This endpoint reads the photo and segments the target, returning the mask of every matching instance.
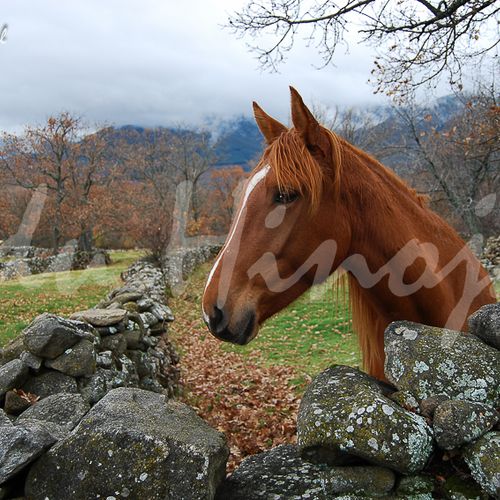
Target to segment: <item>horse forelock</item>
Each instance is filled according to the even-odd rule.
[[[296,191],[309,199],[311,210],[315,211],[318,207],[322,197],[325,183],[329,180],[338,186],[342,167],[342,148],[340,139],[332,132],[322,127],[331,145],[331,169],[325,169],[313,156],[307,148],[302,138],[295,129],[291,129],[279,136],[266,150],[255,170],[259,170],[269,165],[276,178],[279,189]]]

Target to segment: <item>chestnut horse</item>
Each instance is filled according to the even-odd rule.
[[[347,272],[353,327],[359,337],[365,371],[379,378],[384,378],[383,332],[390,322],[403,319],[441,327],[465,329],[467,316],[483,305],[495,301],[492,284],[485,270],[452,228],[426,206],[425,200],[382,164],[320,125],[313,116],[295,89],[291,88],[291,108],[293,128],[289,129],[268,115],[254,102],[255,119],[267,143],[267,149],[247,182],[240,206],[227,239],[209,275],[203,298],[203,316],[212,334],[226,341],[245,345],[255,337],[262,322],[288,305],[314,284],[323,281],[340,266]]]

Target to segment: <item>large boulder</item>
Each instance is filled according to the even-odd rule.
[[[493,347],[500,350],[500,303],[496,303],[494,304],[489,304],[482,307],[468,318],[468,322],[469,332],[480,338],[485,342]]]
[[[87,339],[94,340],[94,336],[85,323],[68,320],[49,313],[44,313],[36,318],[24,331],[24,345],[26,350],[37,356],[48,359],[54,359],[61,355],[67,350],[83,339]]]
[[[113,390],[94,406],[70,435],[58,443],[31,468],[26,483],[26,496],[33,500],[49,498],[86,498],[126,496],[133,498],[163,499],[167,498],[198,499],[212,498],[219,483],[224,478],[228,449],[223,435],[211,428],[188,407],[182,404],[169,401],[164,396],[137,389],[120,388]]]
[[[2,484],[20,471],[37,458],[46,449],[55,442],[55,439],[42,423],[29,421],[22,425],[3,427],[0,428],[0,484]]]
[[[492,428],[498,421],[500,416],[495,409],[482,403],[466,401],[450,400],[443,403],[437,407],[434,413],[433,427],[436,441],[440,447],[447,450],[451,450],[471,441],[478,438]]]
[[[485,491],[495,498],[500,498],[500,432],[489,432],[464,449],[464,459],[470,469],[472,475]]]
[[[333,366],[318,375],[308,387],[301,402],[297,422],[298,443],[304,457],[328,461],[333,464],[341,464],[346,462],[347,456],[354,456],[405,473],[420,471],[426,464],[433,450],[432,431],[423,418],[402,408],[384,395],[384,388],[380,386],[376,380],[357,370],[346,366]]]
[[[238,468],[226,479],[217,492],[217,498],[221,500],[254,500],[268,498],[326,500],[352,494],[370,498],[386,495],[395,485],[395,474],[390,470],[382,467],[372,466],[332,467],[323,464],[313,464],[302,459],[295,445],[282,445],[260,454],[246,458]]]
[[[500,404],[500,352],[484,343],[473,335],[441,328],[426,326],[406,321],[398,321],[390,324],[385,333],[385,374],[388,380],[400,390],[410,391],[420,401],[436,395],[444,395],[451,399],[467,400],[486,403],[495,407]]]

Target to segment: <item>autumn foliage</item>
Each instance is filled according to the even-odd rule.
[[[88,252],[95,246],[114,248],[142,247],[148,249],[158,258],[170,242],[178,185],[186,186],[189,202],[186,227],[188,234],[222,234],[228,230],[233,211],[235,189],[245,174],[243,168],[236,166],[220,170],[213,167],[215,159],[209,133],[164,129],[127,129],[118,131],[108,127],[91,129],[78,118],[68,113],[49,118],[42,126],[28,127],[19,135],[3,134],[0,150],[0,241],[10,238],[18,232],[30,200],[35,192],[41,188],[46,194],[40,219],[31,233],[17,235],[16,244],[32,244],[52,248],[55,253],[65,244],[71,243]]]

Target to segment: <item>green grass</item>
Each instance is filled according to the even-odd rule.
[[[89,308],[99,302],[113,286],[117,286],[120,282],[120,273],[143,254],[139,251],[111,252],[112,266],[92,268],[81,271],[70,271],[54,273],[46,273],[24,277],[16,280],[0,282],[0,347],[16,336],[38,315],[44,312],[52,312],[64,316],[72,313],[79,309]]]
[[[247,355],[256,350],[262,354],[265,360],[271,364],[289,365],[298,368],[297,372],[312,376],[334,363],[360,366],[360,355],[356,336],[352,333],[349,313],[345,303],[333,296],[331,278],[323,284],[315,287],[279,313],[268,320],[261,328],[256,338],[245,346],[238,346],[228,343],[221,343],[223,349]],[[184,329],[178,321],[185,321],[188,325],[195,321],[204,332],[208,332],[199,319],[201,315],[201,298],[206,277],[211,267],[210,263],[199,267],[191,277],[186,290],[182,296],[172,299],[171,305],[177,317],[173,327],[181,336]]]
[[[344,364],[352,366],[360,366],[360,355],[357,338],[352,332],[350,316],[347,304],[333,296],[332,279],[311,289],[289,306],[265,322],[256,338],[249,344],[242,347],[224,343],[224,349],[232,350],[244,353],[257,349],[263,354],[270,363],[296,366],[309,375],[314,375],[334,363]]]

